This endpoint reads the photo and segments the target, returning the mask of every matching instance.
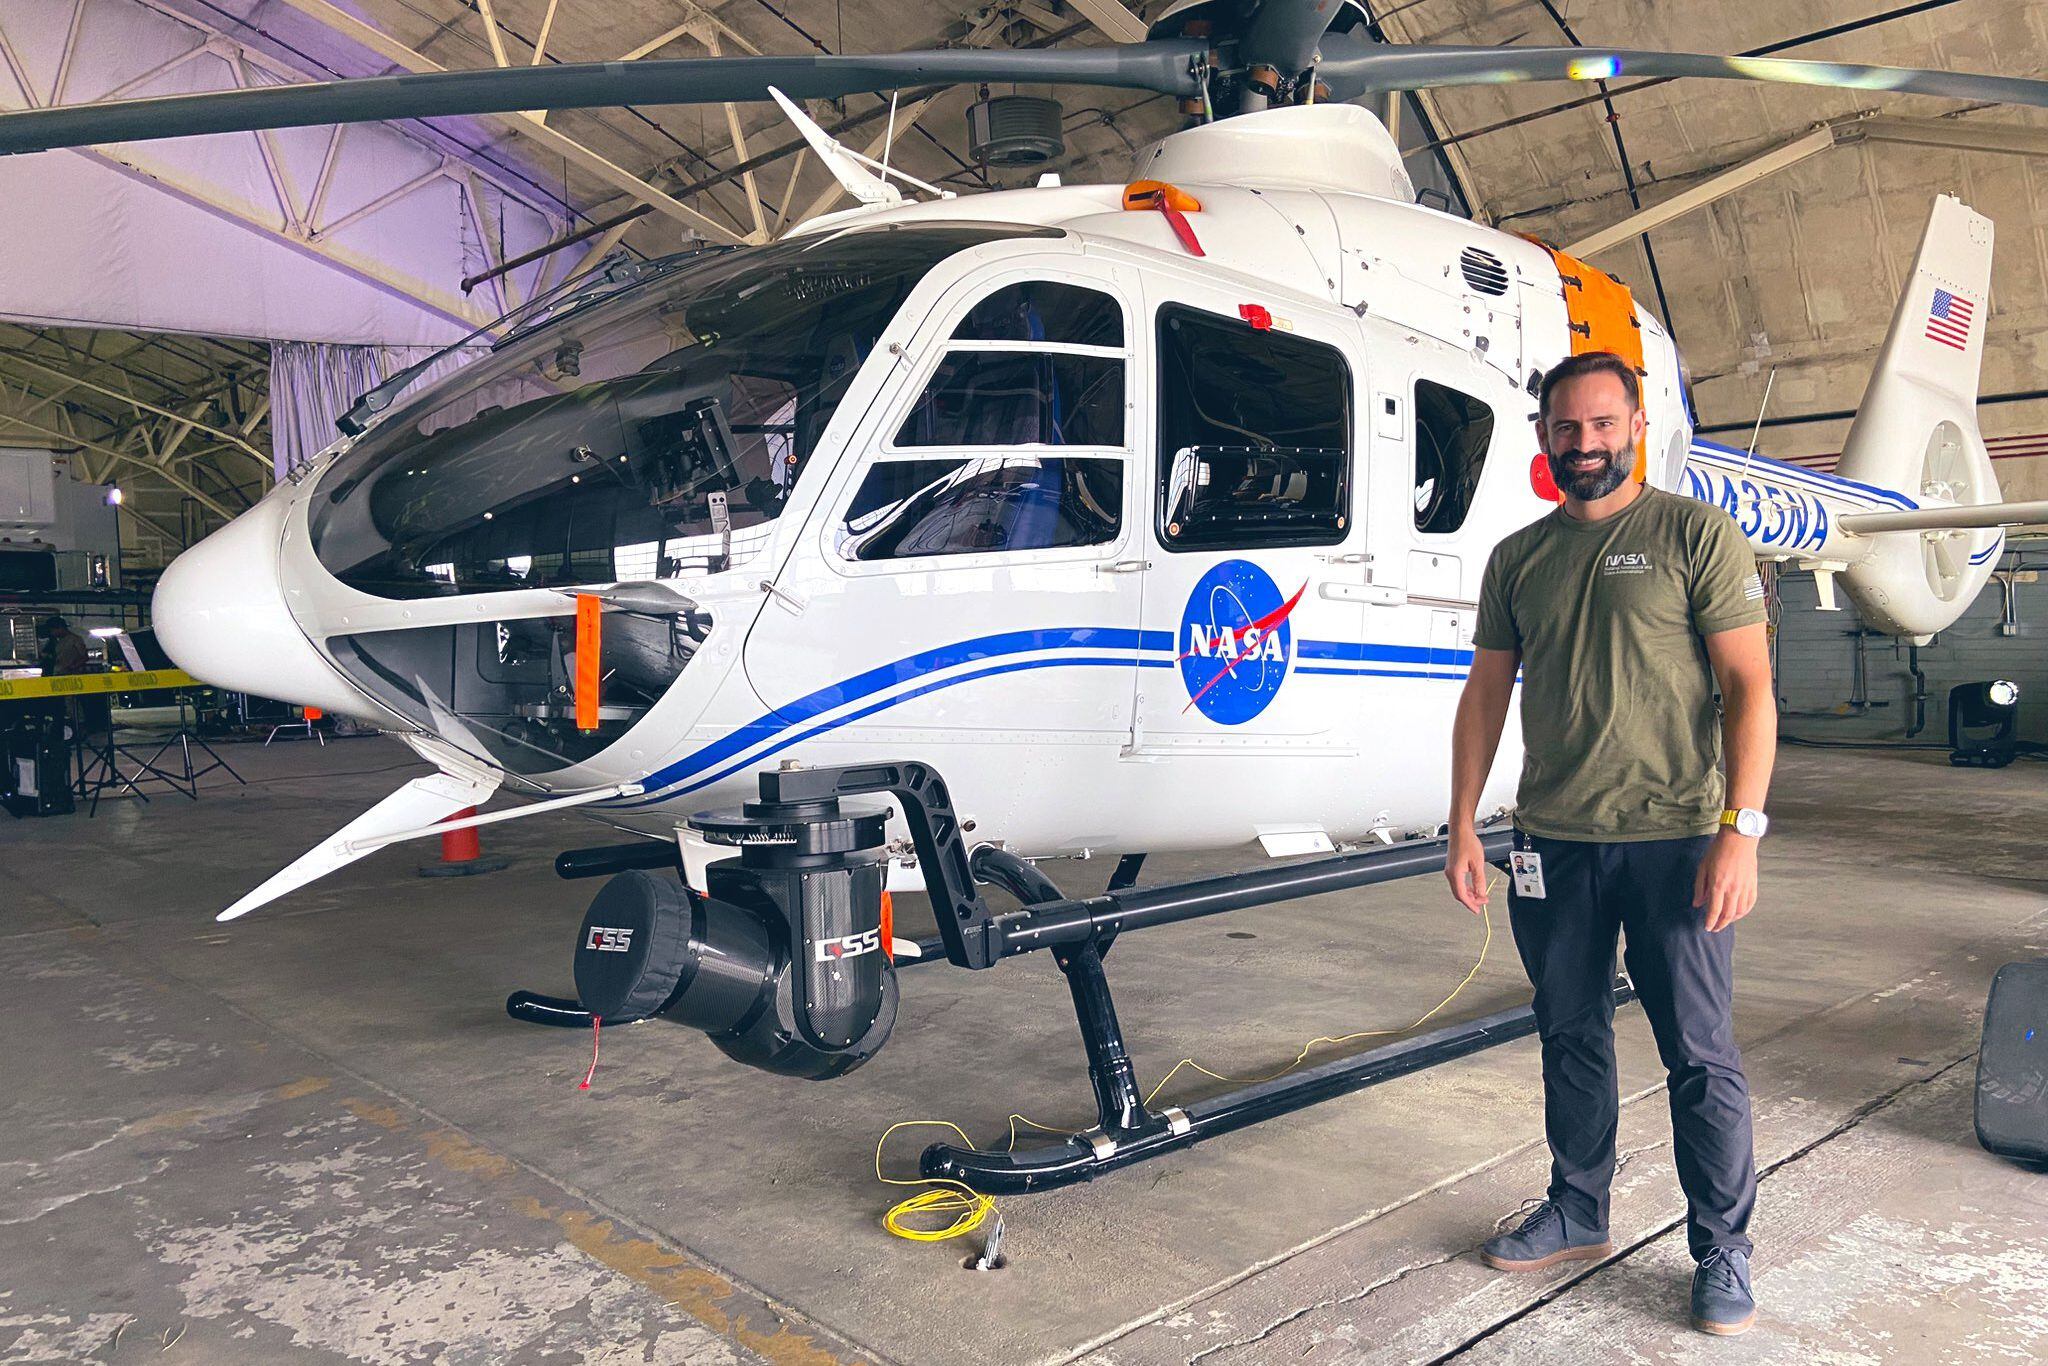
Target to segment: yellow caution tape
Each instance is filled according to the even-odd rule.
[[[122,693],[206,686],[180,669],[147,670],[77,675],[55,675],[13,680],[0,679],[0,701]]]

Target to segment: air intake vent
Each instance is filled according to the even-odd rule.
[[[1509,278],[1504,262],[1489,252],[1470,246],[1461,253],[1460,266],[1465,282],[1479,293],[1495,296],[1505,295]]]

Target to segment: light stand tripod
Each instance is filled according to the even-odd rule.
[[[196,802],[199,779],[216,770],[226,771],[239,785],[247,782],[197,732],[197,713],[184,689],[174,694],[179,716],[178,728],[145,758],[142,744],[118,744],[110,715],[103,737],[96,742],[83,736],[79,756],[78,796],[88,799],[88,817],[95,815],[98,803],[112,788],[114,796],[132,795],[149,801],[139,784],[155,781]],[[135,764],[133,773],[122,774],[118,761],[124,757]],[[176,746],[178,760],[169,766],[160,762]],[[204,761],[195,763],[194,748],[204,755]]]

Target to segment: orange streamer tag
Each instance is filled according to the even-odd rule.
[[[601,667],[602,601],[594,596],[580,593],[576,598],[575,669],[573,688],[576,727],[583,731],[596,731],[599,726]]]

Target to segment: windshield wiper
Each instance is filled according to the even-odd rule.
[[[613,252],[593,273],[575,277],[400,370],[357,397],[335,423],[346,436],[360,436],[414,380],[445,357],[477,343],[491,332],[503,332],[488,348],[494,351],[549,321],[559,321],[595,301],[627,287],[646,282],[703,257],[735,248],[725,244],[708,244],[703,247],[647,261],[634,260],[623,249]]]

